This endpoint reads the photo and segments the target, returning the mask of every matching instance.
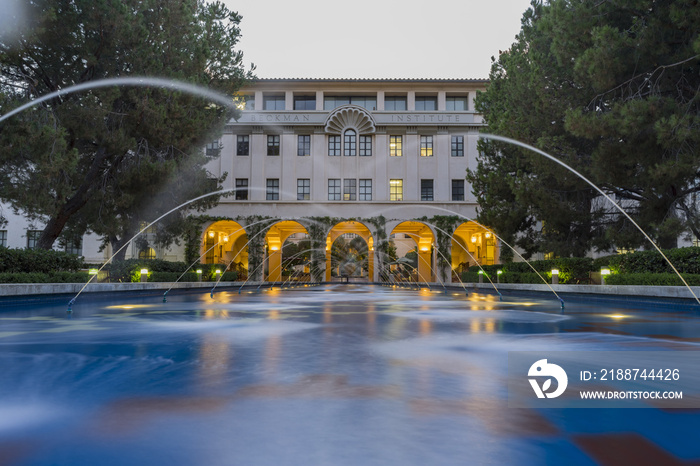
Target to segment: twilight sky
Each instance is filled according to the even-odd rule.
[[[520,29],[520,20],[531,0],[354,0],[347,2],[328,0],[223,0],[226,5],[243,16],[241,27],[243,36],[239,44],[246,64],[255,63],[257,76],[263,78],[488,78],[492,57],[509,48]]]

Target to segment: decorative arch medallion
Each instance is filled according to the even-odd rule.
[[[360,134],[375,133],[376,127],[374,120],[369,112],[362,107],[354,105],[344,105],[333,110],[329,115],[325,124],[325,132],[333,134],[343,134],[346,129],[354,129]]]

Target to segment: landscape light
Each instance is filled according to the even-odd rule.
[[[140,272],[141,273],[140,280],[142,282],[147,282],[148,274],[148,269],[143,268]]]
[[[88,275],[97,275],[98,273],[98,269],[96,268],[90,268],[88,273],[90,274]]]
[[[555,285],[558,284],[559,280],[559,270],[555,268],[551,270],[551,283]]]
[[[606,276],[607,276],[611,274],[611,272],[609,268],[601,268],[601,272],[600,270],[601,276],[601,285],[606,285],[606,279],[605,281]]]
[[[221,270],[220,269],[216,269],[215,272],[215,274],[221,274]]]

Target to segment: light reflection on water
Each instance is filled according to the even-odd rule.
[[[330,287],[248,294],[226,293],[173,295],[166,304],[154,298],[134,298],[111,302],[85,300],[76,305],[73,320],[64,319],[64,306],[2,312],[0,319],[0,463],[24,465],[162,464],[162,457],[170,464],[329,464],[336,465],[433,464],[594,464],[590,455],[575,442],[576,436],[631,431],[667,451],[687,459],[700,458],[698,442],[684,442],[683,432],[700,427],[700,414],[668,414],[657,409],[627,410],[612,423],[584,410],[554,410],[508,409],[506,377],[508,351],[587,351],[601,349],[688,350],[699,346],[691,337],[700,334],[698,315],[658,312],[631,307],[617,309],[570,303],[563,315],[558,301],[547,299],[501,300],[490,294],[453,294],[338,285]]]

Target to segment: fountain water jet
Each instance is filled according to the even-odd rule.
[[[643,235],[661,255],[680,279],[700,306],[700,300],[693,291],[686,281],[667,257],[652,239],[648,235],[625,211],[622,207],[618,205],[615,201],[596,185],[579,172],[562,161],[543,151],[535,147],[513,139],[501,136],[485,133],[480,133],[479,137],[503,142],[521,147],[530,150],[555,162],[573,173],[592,187],[605,198],[637,228]]]

